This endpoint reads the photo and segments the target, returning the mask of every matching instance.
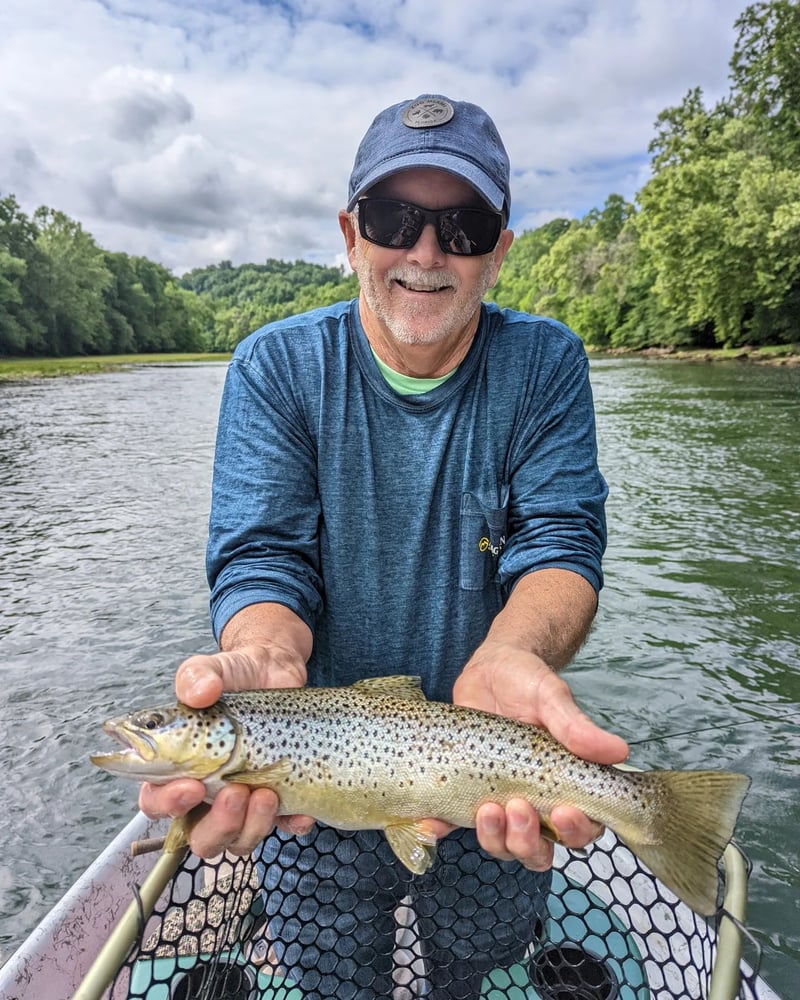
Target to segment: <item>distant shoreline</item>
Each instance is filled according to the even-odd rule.
[[[793,367],[800,366],[800,343],[791,344],[752,346],[745,345],[741,347],[705,349],[699,348],[683,349],[675,346],[661,348],[653,347],[636,350],[621,348],[587,348],[590,357],[636,357],[646,359],[654,359],[677,360],[697,363],[736,362],[744,362],[763,365]]]
[[[230,360],[231,353],[155,353],[146,354],[90,356],[61,358],[0,358],[0,382],[114,371],[137,365],[209,362],[225,363]],[[764,365],[792,367],[800,367],[800,344],[715,349],[646,348],[641,350],[619,349],[588,349],[591,358],[616,357],[684,361],[697,363],[742,362]]]
[[[223,363],[230,360],[230,353],[151,353],[143,354],[91,356],[55,358],[0,358],[0,382],[36,378],[48,378],[72,375],[91,374],[120,370],[131,366],[151,364],[174,364],[204,362],[214,362]]]

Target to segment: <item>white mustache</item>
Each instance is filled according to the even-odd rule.
[[[386,271],[385,280],[388,287],[395,280],[413,288],[432,291],[444,288],[452,288],[457,289],[460,283],[457,276],[445,271],[430,272],[417,269],[404,265],[398,265]]]

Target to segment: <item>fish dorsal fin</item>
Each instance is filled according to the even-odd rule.
[[[421,686],[420,676],[402,675],[367,678],[355,682],[352,687],[363,694],[378,696],[389,696],[407,700],[425,701],[426,698]]]

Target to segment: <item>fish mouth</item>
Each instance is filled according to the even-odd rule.
[[[116,753],[122,756],[138,756],[143,762],[151,762],[157,757],[157,747],[155,741],[145,733],[134,732],[112,720],[102,724],[104,732],[123,745],[125,749]]]
[[[158,753],[156,744],[151,738],[144,734],[132,732],[113,720],[102,724],[104,732],[123,745],[124,749],[91,755],[90,759],[95,765],[113,773],[119,773],[133,776],[154,773],[153,764],[157,761]]]

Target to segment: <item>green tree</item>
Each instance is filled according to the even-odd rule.
[[[759,148],[759,136],[751,121],[731,118],[723,127],[710,132],[704,146],[682,161],[663,166],[639,193],[643,219],[639,228],[643,248],[649,253],[655,272],[654,290],[668,310],[685,318],[689,325],[700,331],[712,326],[714,342],[732,346],[747,341],[754,332],[750,321],[759,307],[776,308],[800,277],[800,242],[798,238],[798,177],[762,153],[753,152]]]
[[[25,275],[26,267],[25,261],[12,255],[6,248],[0,246],[0,353],[13,354],[22,352],[26,345],[26,332],[17,318],[22,299],[20,284]]]
[[[0,354],[21,354],[44,350],[46,333],[43,292],[46,267],[46,260],[36,244],[37,227],[20,209],[14,197],[10,195],[0,199]]]
[[[590,211],[581,221],[573,220],[552,243],[548,251],[539,257],[530,272],[530,290],[520,303],[521,308],[557,318],[576,330],[587,343],[596,346],[607,345],[620,320],[625,300],[621,294],[623,269],[628,258],[623,251],[630,236],[622,237],[627,221],[634,214],[634,207],[620,196],[612,193],[602,209]]]
[[[752,119],[769,141],[771,155],[785,166],[800,166],[800,4],[795,0],[770,0],[749,5],[736,21],[737,37],[730,64],[732,84],[731,104],[738,116]]]
[[[487,298],[496,302],[502,307],[528,311],[537,296],[537,290],[532,283],[533,268],[537,261],[549,252],[554,243],[566,232],[570,225],[570,219],[558,217],[535,229],[524,232],[516,237],[503,263],[497,283],[487,294]]]
[[[181,284],[183,288],[197,292],[212,311],[209,339],[210,350],[231,351],[241,339],[265,324],[296,314],[354,297],[359,290],[355,274],[345,275],[341,268],[321,266],[302,261],[287,262],[271,259],[262,264],[248,264],[234,266],[228,261],[207,268],[195,269],[182,277]]]
[[[110,331],[106,322],[104,292],[114,278],[106,265],[103,252],[80,224],[59,211],[41,206],[33,216],[38,226],[37,245],[47,260],[45,296],[47,309],[47,351],[55,355],[106,353],[111,347]]]

